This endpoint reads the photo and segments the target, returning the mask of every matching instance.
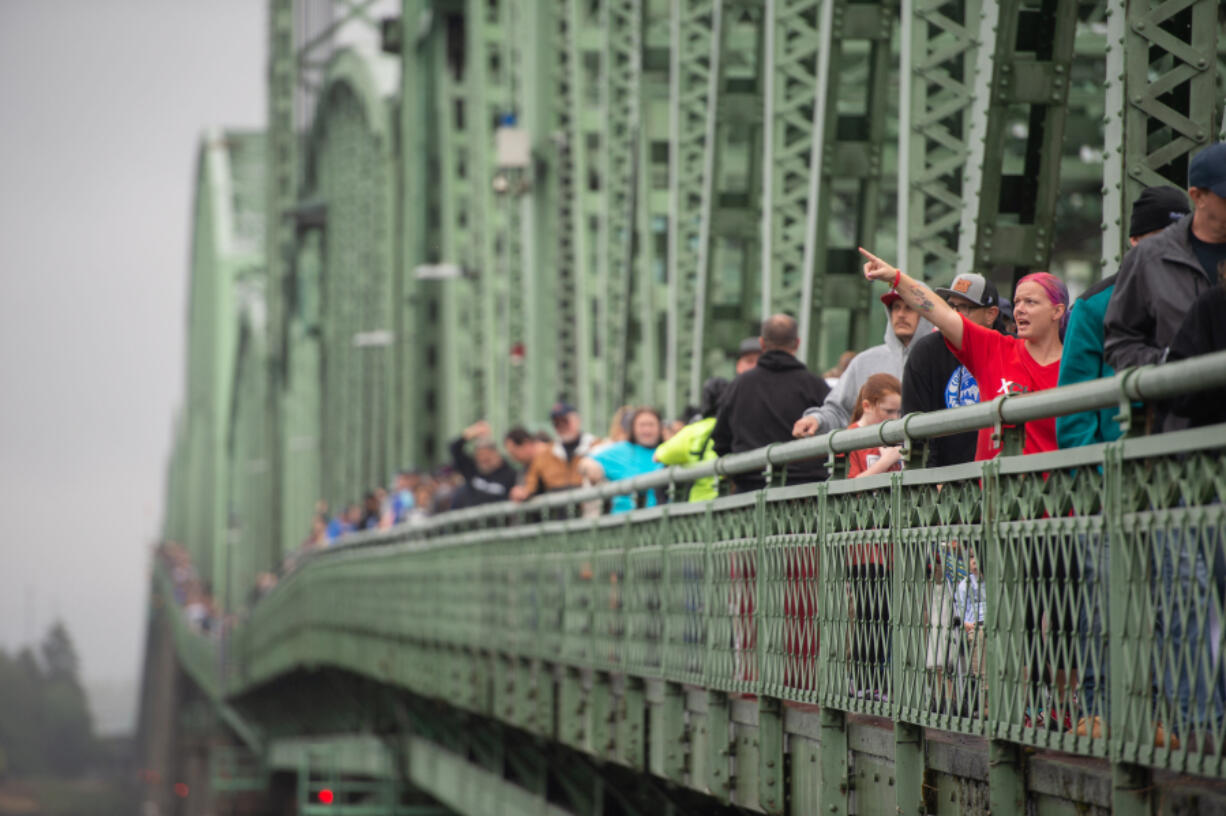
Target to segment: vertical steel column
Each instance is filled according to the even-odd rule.
[[[1129,3],[1125,44],[1126,72],[1125,164],[1127,181],[1124,198],[1130,203],[1144,186],[1171,183],[1185,185],[1187,163],[1193,153],[1213,140],[1223,109],[1223,99],[1215,71],[1223,29],[1219,17],[1220,3],[1213,0],[1178,0],[1174,2],[1141,1]]]
[[[805,240],[804,278],[798,310],[803,354],[813,367],[819,367],[847,349],[867,346],[872,304],[871,292],[859,278],[859,257],[855,246],[876,244],[891,67],[890,44],[897,7],[895,0],[857,4],[846,0],[824,0],[812,139],[812,165]],[[854,199],[852,224],[845,239],[832,238],[832,211],[838,187]],[[833,309],[850,309],[847,337],[830,345],[836,324],[829,319]]]
[[[707,300],[710,259],[710,218],[716,154],[714,140],[717,113],[722,4],[719,0],[679,0],[672,4],[672,36],[670,78],[670,222],[668,271],[669,299],[666,376],[670,385],[668,408],[671,417],[682,402],[696,402],[701,386],[706,328]]]
[[[526,366],[512,351],[526,347],[524,315],[526,298],[532,294],[531,271],[524,264],[524,239],[531,234],[525,231],[523,218],[527,195],[523,185],[530,183],[532,167],[528,167],[524,178],[512,183],[509,191],[496,203],[501,219],[498,241],[500,245],[501,339],[496,345],[495,357],[499,366],[500,390],[505,396],[505,405],[497,408],[498,428],[503,428],[523,417],[529,380],[525,370],[513,371],[516,366]],[[525,52],[531,48],[519,28],[522,11],[519,0],[501,0],[501,53],[504,67],[499,97],[507,114],[515,115],[515,127],[525,128],[527,113],[522,93]]]
[[[764,90],[761,265],[761,315],[794,311],[801,300],[806,271],[806,233],[811,202],[811,175],[818,103],[819,52],[827,45],[822,30],[821,3],[810,0],[765,0],[763,71]]]
[[[1099,275],[1106,276],[1117,271],[1126,248],[1124,223],[1129,214],[1126,196],[1124,174],[1125,150],[1125,74],[1126,0],[1107,0],[1106,17],[1104,135],[1102,201],[1102,248]]]
[[[1105,531],[1111,554],[1108,570],[1107,616],[1103,628],[1108,634],[1109,667],[1106,687],[1109,712],[1104,710],[1102,735],[1109,740],[1109,754],[1112,765],[1112,811],[1123,816],[1140,816],[1154,812],[1155,801],[1152,795],[1153,771],[1139,762],[1150,743],[1153,730],[1151,661],[1154,645],[1151,561],[1152,555],[1142,538],[1125,527],[1124,475],[1122,442],[1110,444],[1105,453],[1102,467]]]
[[[659,0],[638,0],[640,8],[638,107],[639,113],[636,170],[636,233],[635,252],[636,274],[632,288],[634,317],[633,374],[628,400],[640,404],[659,405],[667,402],[668,384],[661,379],[660,354],[667,339],[667,241],[673,216],[669,196],[669,82],[671,31],[671,11],[666,3]],[[675,417],[676,408],[667,417]]]
[[[849,770],[846,714],[840,710],[823,707],[820,712],[821,741],[820,747],[821,785],[820,794],[821,812],[839,816],[849,816],[850,774]]]
[[[579,164],[581,146],[578,136],[578,115],[576,107],[578,101],[579,63],[576,49],[578,0],[557,0],[555,42],[558,64],[555,89],[558,106],[558,143],[556,153],[557,200],[555,246],[557,285],[554,302],[557,314],[558,390],[576,404],[583,416],[588,416],[590,399],[583,384],[589,362],[587,355],[580,353],[579,338],[585,336],[587,330],[582,322],[581,292],[583,245],[579,216],[583,176]]]
[[[1105,183],[1104,221],[1109,230],[1103,240],[1103,274],[1113,274],[1126,247],[1124,231],[1110,228],[1126,223],[1130,206],[1144,187],[1169,184],[1184,189],[1190,156],[1214,140],[1223,114],[1223,90],[1218,76],[1220,44],[1226,37],[1220,18],[1218,0],[1180,0],[1169,2],[1110,0],[1108,21],[1107,154],[1104,158],[1111,173],[1111,184]]]
[[[925,779],[926,763],[923,727],[896,719],[894,725],[894,766],[896,781],[895,792],[897,813],[901,816],[920,816],[928,812],[925,805]],[[892,552],[891,563],[899,566],[888,571],[890,576],[890,597],[897,600],[907,597],[905,584],[908,574],[904,566],[907,562],[901,532],[908,525],[903,504],[903,491],[901,473],[895,473],[891,475],[890,496],[890,545]],[[904,660],[892,660],[890,668],[894,701],[901,700],[906,681],[906,666]],[[906,655],[904,627],[900,625],[899,617],[895,617],[889,635],[892,640],[891,654]],[[896,717],[901,708],[895,701],[893,710]]]
[[[322,232],[318,227],[300,230],[293,273],[293,313],[288,320],[284,388],[281,394],[282,447],[279,461],[273,461],[281,474],[280,515],[284,539],[301,538],[309,528],[316,502],[321,495],[321,457],[320,310],[319,288],[321,271]]]
[[[761,243],[762,139],[764,48],[762,29],[765,22],[761,0],[722,0],[708,18],[691,19],[692,31],[681,31],[682,42],[707,24],[711,30],[704,34],[711,50],[706,117],[704,175],[701,190],[699,237],[697,245],[697,281],[689,378],[690,399],[696,399],[703,375],[726,364],[729,349],[743,337],[750,325],[756,326],[761,272],[757,247]],[[687,274],[684,264],[674,275]]]
[[[444,60],[445,37],[439,34],[439,21],[423,32],[419,27],[425,5],[423,0],[401,0],[399,137],[395,157],[400,177],[397,217],[399,258],[395,260],[396,382],[389,392],[394,401],[387,407],[394,433],[395,468],[427,462],[426,437],[446,437],[458,432],[460,412],[451,410],[469,381],[458,369],[457,358],[465,349],[455,347],[460,329],[442,333],[446,312],[456,308],[454,290],[460,281],[422,282],[414,274],[420,264],[439,262],[454,240],[455,215],[453,198],[460,195],[453,185],[452,116],[436,114],[438,106],[445,105],[450,89],[447,69],[437,70]],[[435,357],[431,366],[426,348],[432,347]],[[434,132],[442,133],[435,151]],[[438,158],[437,165],[429,161],[432,150]],[[437,324],[429,325],[432,314]]]
[[[474,294],[474,278],[480,268],[480,242],[474,231],[473,211],[480,192],[476,187],[474,155],[479,148],[472,140],[475,110],[469,87],[471,75],[463,55],[469,22],[460,10],[437,17],[425,43],[408,40],[403,46],[401,165],[405,167],[403,216],[419,224],[424,214],[410,212],[423,207],[423,199],[409,196],[410,184],[424,197],[428,160],[433,155],[437,170],[437,226],[417,263],[453,263],[461,270],[457,278],[438,281],[438,329],[442,334],[436,366],[438,386],[437,410],[439,438],[448,439],[457,435],[465,424],[482,416],[480,348],[473,335],[479,332],[480,312]],[[427,91],[433,104],[432,115],[414,123],[407,120],[420,115],[409,102]],[[409,155],[412,128],[423,128],[426,142],[419,155]],[[421,0],[405,0],[404,21],[419,20],[421,11],[411,12],[410,5],[419,6]],[[414,262],[406,246],[406,274],[411,274]],[[416,181],[408,177],[410,165],[422,180]],[[429,56],[413,55],[416,50],[426,51]],[[416,66],[410,74],[410,60]],[[433,88],[426,86],[432,76]],[[423,127],[432,120],[433,128]]]
[[[976,33],[980,12],[980,0],[965,0],[953,4],[938,0],[902,0],[901,21],[898,193],[898,255],[901,267],[926,280],[950,279],[957,260],[958,230],[963,214],[963,170],[969,153],[968,138],[977,46]]]
[[[1057,199],[1067,100],[1078,9],[1076,0],[1002,0],[998,8],[994,42],[982,42],[978,70],[992,72],[987,92],[976,94],[973,112],[983,132],[981,148],[976,128],[971,140],[976,147],[967,163],[983,175],[973,187],[974,176],[969,173],[963,188],[980,190],[974,225],[963,220],[958,272],[972,271],[987,274],[997,265],[1013,266],[1015,280],[1031,268],[1044,268],[1050,258],[1055,207]],[[1021,139],[1020,154],[1007,148],[1011,133]],[[1027,122],[1015,122],[1017,107],[1026,109]],[[983,27],[990,25],[990,15],[984,14]],[[965,251],[973,239],[974,254]]]
[[[1023,651],[1018,641],[1017,621],[1021,620],[1021,610],[1017,608],[1022,593],[1013,592],[1015,607],[1004,610],[998,601],[1005,593],[995,593],[987,604],[986,631],[989,646],[985,661],[988,680],[989,710],[997,715],[992,719],[995,730],[989,732],[989,796],[992,812],[1004,813],[1025,812],[1025,758],[1020,745],[1008,740],[1009,720],[1000,715],[1026,696],[1017,690],[1026,682]],[[1006,556],[1000,532],[1002,517],[999,459],[984,466],[982,498],[982,539],[989,555],[988,562],[996,566],[993,574],[998,586],[1016,588],[1021,584],[1020,569],[1016,558]]]
[[[639,179],[640,100],[642,13],[642,0],[604,0],[605,59],[604,70],[606,100],[604,152],[606,164],[604,174],[607,212],[604,249],[608,271],[608,286],[599,294],[607,304],[607,317],[602,319],[607,346],[603,351],[608,362],[607,406],[610,411],[627,401],[630,390],[632,352],[629,334],[632,317],[632,294],[635,265],[637,186]]]
[[[505,229],[505,210],[493,187],[496,170],[493,145],[495,124],[509,111],[503,93],[504,74],[509,70],[505,52],[505,38],[501,23],[501,5],[510,0],[468,0],[466,7],[466,54],[468,62],[466,73],[471,82],[472,149],[471,162],[476,205],[473,209],[474,233],[480,243],[480,262],[476,270],[476,285],[480,306],[480,316],[473,326],[481,369],[481,413],[498,428],[505,428],[507,418],[504,368],[506,339],[500,328],[503,322],[499,309],[502,302],[502,283],[499,279],[501,247],[500,238]]]
[[[283,383],[287,325],[285,297],[290,279],[295,227],[284,215],[296,202],[298,169],[294,98],[297,77],[294,35],[295,0],[270,0],[268,8],[269,32],[267,153],[265,229],[265,262],[266,266],[269,352],[269,383],[265,425],[271,443],[273,460],[279,462],[285,446],[281,436],[280,397]],[[300,543],[299,531],[281,528],[279,506],[281,497],[280,468],[273,467],[271,482],[273,533],[281,551],[289,552]]]
[[[557,289],[558,276],[553,244],[550,240],[555,231],[558,193],[556,177],[548,168],[556,166],[554,134],[558,133],[558,104],[552,92],[559,67],[559,55],[555,49],[535,47],[538,33],[555,30],[560,12],[552,3],[529,2],[521,6],[514,35],[522,50],[519,77],[519,97],[522,102],[522,125],[528,132],[532,149],[528,192],[520,199],[520,260],[524,284],[522,296],[522,339],[525,348],[519,413],[510,415],[513,423],[545,417],[557,387],[558,359],[574,353],[567,349],[558,349],[556,342],[557,315],[549,299]]]

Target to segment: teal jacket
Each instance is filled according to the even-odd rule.
[[[1062,386],[1113,376],[1115,372],[1104,360],[1104,325],[1105,315],[1117,278],[1113,275],[1100,281],[1080,296],[1072,306],[1065,334],[1058,383]],[[1121,436],[1121,430],[1115,419],[1119,409],[1113,408],[1078,413],[1056,418],[1057,445],[1063,449],[1116,440]]]

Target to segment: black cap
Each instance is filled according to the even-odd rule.
[[[1189,202],[1184,192],[1172,186],[1156,186],[1145,188],[1133,205],[1129,229],[1129,237],[1139,237],[1163,229],[1190,212]]]
[[[552,407],[550,413],[550,419],[555,420],[568,414],[577,412],[577,409],[569,403],[564,401],[557,401]]]
[[[762,350],[760,339],[757,335],[752,337],[748,337],[741,341],[737,353],[738,358],[747,354],[760,354]]]

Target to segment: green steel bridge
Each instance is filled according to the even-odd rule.
[[[1114,379],[787,444],[594,490],[443,516],[312,555],[257,602],[254,581],[298,549],[319,498],[339,507],[402,466],[433,464],[463,426],[485,416],[498,429],[538,419],[564,394],[597,429],[624,403],[656,403],[676,417],[706,376],[729,373],[728,352],[771,311],[797,315],[811,368],[871,344],[884,322],[854,250],[864,244],[931,281],[979,270],[1007,289],[1024,272],[1045,267],[1082,286],[1118,267],[1130,203],[1144,185],[1184,182],[1189,155],[1226,134],[1226,23],[1217,0],[402,0],[269,0],[268,129],[207,131],[199,146],[188,316],[187,390],[169,469],[164,540],[182,542],[232,627],[208,637],[188,623],[161,562],[154,568],[141,720],[148,794],[156,813],[811,813],[1216,812],[1226,809],[1223,632],[1226,615],[1226,427],[1145,436],[1137,406],[1224,382],[1221,356],[1120,374]],[[1011,440],[1019,422],[1117,404],[1132,430],[1117,444],[933,470],[923,467],[925,439],[991,426]],[[974,553],[988,589],[982,673],[973,672],[932,611],[940,570],[962,570]],[[787,463],[885,442],[903,443],[911,466],[901,474],[789,487]],[[683,497],[691,479],[764,469],[772,486],[756,493],[588,518],[590,502],[652,489]],[[888,553],[888,569],[859,571],[867,552]]]

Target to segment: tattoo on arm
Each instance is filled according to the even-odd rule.
[[[930,292],[927,287],[916,282],[909,287],[909,292],[914,300],[915,309],[926,312],[930,312],[934,309],[935,305],[929,296]]]

